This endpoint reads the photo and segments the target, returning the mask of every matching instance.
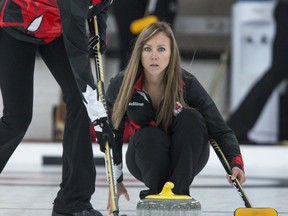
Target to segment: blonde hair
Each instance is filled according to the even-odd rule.
[[[151,24],[142,31],[138,37],[135,43],[134,48],[132,52],[130,60],[125,71],[124,77],[117,97],[113,108],[112,119],[113,124],[114,128],[118,128],[124,116],[134,91],[134,85],[143,71],[143,67],[141,63],[141,56],[143,47],[149,39],[160,32],[162,32],[169,38],[171,47],[171,53],[170,60],[165,72],[163,80],[165,84],[165,89],[162,104],[159,108],[157,112],[156,123],[157,126],[161,125],[166,131],[172,123],[173,118],[173,114],[175,107],[176,102],[179,101],[184,107],[188,107],[187,106],[183,99],[183,92],[181,84],[182,80],[180,62],[180,56],[178,46],[174,35],[170,25],[165,22],[156,22]]]

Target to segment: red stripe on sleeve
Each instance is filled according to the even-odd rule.
[[[102,0],[92,0],[92,5],[98,4],[102,2]]]
[[[232,160],[232,162],[237,164],[241,166],[241,167],[244,172],[244,165],[241,153],[240,155],[235,156]]]

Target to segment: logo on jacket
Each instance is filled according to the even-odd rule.
[[[144,103],[134,102],[129,102],[129,104],[127,105],[132,106],[144,106]]]
[[[33,20],[27,28],[28,31],[33,32],[37,31],[39,28],[42,22],[43,18],[43,14]]]
[[[174,114],[175,117],[182,111],[183,107],[181,103],[177,101],[175,105]]]

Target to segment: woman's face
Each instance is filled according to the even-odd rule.
[[[159,75],[163,75],[164,70],[165,70],[169,63],[171,54],[170,39],[162,32],[160,32],[149,39],[144,45],[142,51],[141,58],[142,66],[143,64],[145,74],[155,76]]]

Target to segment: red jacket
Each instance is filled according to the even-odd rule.
[[[60,15],[58,7],[56,0],[1,0],[0,7],[0,26],[5,28],[13,37],[30,42],[37,43],[49,43],[62,34],[62,29]],[[102,0],[92,0],[91,4],[98,4],[102,2]]]
[[[61,35],[62,31],[60,15],[56,0],[38,0],[34,1],[24,0],[2,0],[1,4],[0,21],[0,26],[5,27],[10,34],[11,32],[15,38],[20,39],[20,37],[26,41],[41,41],[46,43],[50,42]],[[13,27],[15,28],[8,28]]]

